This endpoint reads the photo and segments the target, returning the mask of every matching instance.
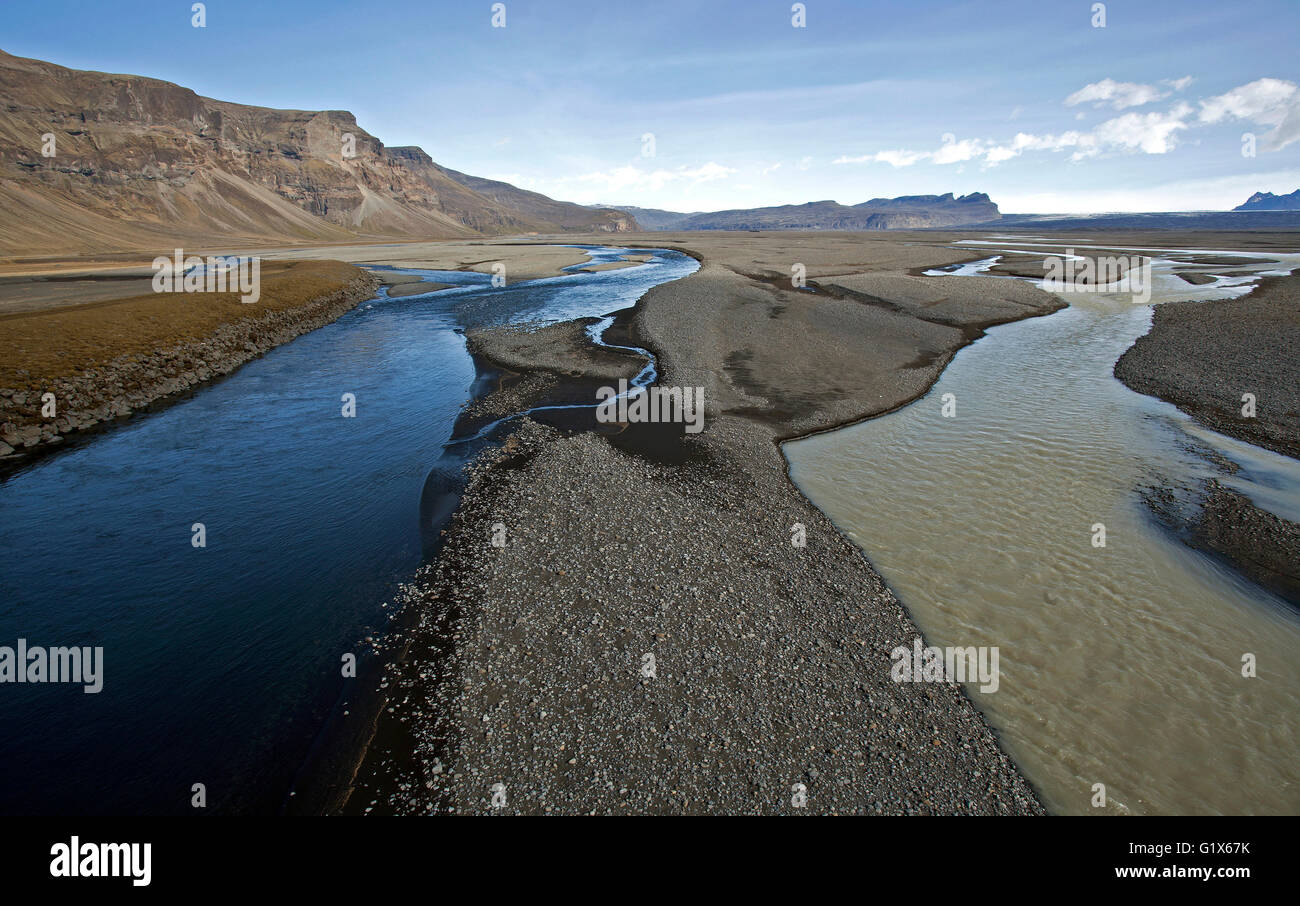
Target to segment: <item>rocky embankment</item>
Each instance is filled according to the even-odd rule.
[[[47,445],[58,444],[68,435],[126,415],[233,370],[253,358],[300,335],[330,323],[362,301],[373,296],[380,280],[364,271],[346,286],[298,307],[225,323],[208,337],[159,349],[149,355],[123,355],[71,377],[52,379],[42,390],[0,388],[0,457],[16,457]],[[43,415],[45,393],[54,394],[54,416]]]

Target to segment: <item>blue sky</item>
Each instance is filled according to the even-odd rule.
[[[136,73],[166,79],[219,99],[276,107],[352,110],[363,128],[390,145],[418,144],[447,167],[508,181],[568,200],[701,211],[833,199],[850,205],[876,196],[985,191],[1007,212],[1213,209],[1233,206],[1258,189],[1286,193],[1300,187],[1300,3],[1295,0],[1114,0],[1105,4],[1105,27],[1094,27],[1093,0],[966,2],[805,0],[806,28],[793,28],[791,2],[576,2],[505,0],[505,28],[493,27],[492,1],[359,3],[208,0],[205,29],[191,27],[191,2],[42,3],[7,5],[0,28],[0,49],[77,68]],[[1254,157],[1243,155],[1243,133],[1256,136]]]

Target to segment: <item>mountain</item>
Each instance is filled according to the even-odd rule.
[[[573,203],[556,201],[542,194],[522,189],[507,183],[464,174],[444,167],[437,167],[440,172],[457,183],[539,222],[552,224],[560,230],[625,232],[639,229],[634,217],[618,210],[598,207],[594,208]]]
[[[1256,192],[1244,203],[1234,208],[1233,211],[1273,211],[1284,210],[1291,211],[1300,210],[1300,189],[1286,195],[1276,195],[1270,192]]]
[[[1237,211],[1149,212],[1128,212],[1081,214],[1006,214],[995,224],[1002,229],[1014,229],[1088,231],[1151,231],[1155,230],[1206,231],[1291,231],[1300,229],[1300,211]]]
[[[75,70],[0,52],[0,236],[0,255],[92,254],[103,251],[236,242],[337,241],[391,238],[453,238],[532,232],[635,230],[635,220],[623,212],[571,204],[442,168],[418,147],[388,147],[358,126],[351,112],[279,110],[214,100],[177,85],[146,77]],[[53,136],[53,156],[45,156],[46,136]]]
[[[649,231],[675,230],[679,228],[680,224],[691,218],[699,216],[706,216],[701,212],[685,213],[623,205],[598,205],[592,207],[608,207],[623,211],[635,218],[640,227]]]
[[[994,221],[1001,217],[998,207],[985,193],[975,193],[957,198],[950,193],[943,195],[904,196],[890,199],[876,198],[850,207],[829,200],[803,204],[691,214],[614,205],[635,217],[642,227],[652,230],[874,230],[931,228]]]

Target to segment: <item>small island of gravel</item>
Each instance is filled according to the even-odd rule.
[[[519,420],[507,441],[475,462],[439,559],[421,574],[410,630],[401,636],[372,741],[355,778],[335,795],[334,808],[349,813],[779,813],[793,810],[792,789],[802,784],[810,813],[1037,814],[1043,809],[981,715],[957,684],[900,685],[891,679],[890,651],[921,633],[863,555],[790,483],[777,441],[894,409],[925,392],[957,349],[981,335],[982,326],[1056,311],[1063,303],[1026,283],[963,277],[961,302],[942,303],[943,280],[906,276],[910,268],[971,257],[942,247],[822,236],[736,241],[692,236],[691,251],[704,262],[697,274],[647,292],[627,326],[630,341],[655,352],[664,384],[705,387],[708,415],[704,432],[688,439],[677,426],[604,435]],[[613,374],[607,351],[577,346],[577,325],[470,336],[480,361],[526,374],[603,379]],[[761,262],[794,255],[809,263],[810,288],[792,288]],[[806,548],[790,543],[796,524],[806,530]],[[504,547],[489,543],[495,525],[505,528]],[[490,807],[497,783],[505,805]]]

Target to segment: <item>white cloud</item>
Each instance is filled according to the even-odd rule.
[[[949,135],[941,145],[939,149],[931,154],[932,161],[937,164],[947,164],[967,161],[979,156],[984,152],[985,147],[984,143],[976,139],[966,139],[959,141]]]
[[[911,152],[902,150],[881,151],[873,155],[869,155],[866,159],[889,164],[894,167],[898,168],[910,166],[921,160],[929,158],[929,152]],[[862,158],[852,161],[842,161],[845,162],[860,162]]]
[[[885,163],[897,168],[908,167],[925,160],[938,164],[950,164],[971,160],[984,153],[987,144],[977,139],[967,139],[959,141],[949,135],[936,151],[889,150],[856,156],[842,156],[833,160],[835,164]]]
[[[1171,152],[1177,144],[1177,133],[1188,128],[1192,108],[1187,103],[1180,103],[1167,112],[1136,113],[1132,112],[1104,121],[1088,132],[1073,130],[1056,135],[1035,135],[1019,132],[1009,144],[991,146],[985,153],[985,162],[991,165],[1029,151],[1071,151],[1071,160],[1076,162],[1107,152],[1162,154]]]
[[[1279,125],[1285,117],[1286,110],[1297,91],[1297,86],[1292,82],[1270,78],[1262,78],[1217,96],[1202,100],[1200,118],[1202,122],[1215,123],[1227,118],[1245,119],[1269,125]]]
[[[937,149],[928,151],[900,149],[836,158],[835,164],[886,163],[896,168],[907,167],[922,161],[943,165],[982,159],[984,166],[991,167],[1019,156],[1027,151],[1071,152],[1071,159],[1076,162],[1107,152],[1161,154],[1169,153],[1176,147],[1179,133],[1187,128],[1194,109],[1184,101],[1165,112],[1127,113],[1102,122],[1090,131],[1071,130],[1058,135],[1019,133],[1008,143],[973,138],[957,140],[949,134]]]
[[[1166,113],[1153,112],[1145,114],[1129,113],[1103,123],[1096,127],[1093,132],[1099,146],[1109,146],[1130,151],[1139,150],[1148,154],[1165,154],[1172,150],[1177,144],[1176,133],[1189,127],[1185,121],[1192,112],[1190,105],[1182,102]]]
[[[1283,120],[1269,133],[1264,137],[1263,150],[1270,152],[1279,150],[1300,139],[1300,102],[1300,98],[1296,98],[1290,105]]]
[[[1271,78],[1262,78],[1219,95],[1200,101],[1200,121],[1206,123],[1215,123],[1231,119],[1245,120],[1259,125],[1275,127],[1264,137],[1262,145],[1264,151],[1277,151],[1300,139],[1300,90],[1294,82]]]
[[[1108,103],[1115,109],[1119,110],[1144,105],[1164,98],[1169,94],[1152,85],[1128,82],[1120,82],[1108,78],[1090,84],[1068,96],[1064,102],[1066,106],[1075,106],[1082,103],[1091,103],[1095,106],[1101,106]]]
[[[858,156],[842,156],[834,160],[832,164],[853,164],[877,162],[886,163],[896,168],[906,167],[931,157],[931,152],[918,152],[898,150],[893,150]]]

